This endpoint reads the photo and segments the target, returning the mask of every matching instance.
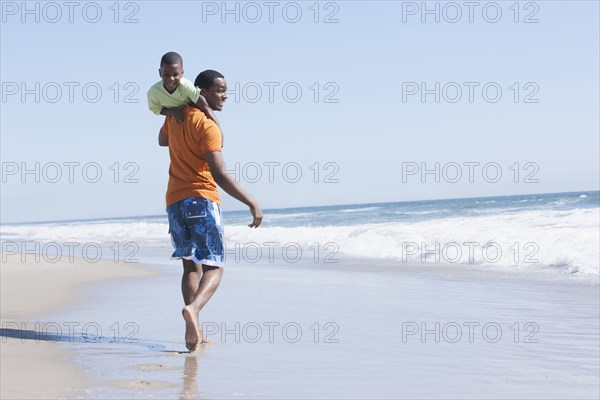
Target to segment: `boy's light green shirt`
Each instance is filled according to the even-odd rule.
[[[162,108],[172,108],[182,106],[188,104],[189,102],[196,103],[200,95],[200,89],[194,86],[192,82],[184,78],[182,78],[174,93],[171,94],[164,88],[162,80],[153,85],[149,90],[147,94],[148,100],[148,106],[151,111],[159,116]]]

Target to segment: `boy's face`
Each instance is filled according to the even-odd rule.
[[[201,89],[201,94],[205,97],[207,102],[211,109],[221,111],[227,98],[227,86],[226,81],[222,78],[216,78],[213,83],[211,87],[207,89]]]
[[[163,85],[168,92],[172,94],[176,89],[179,84],[181,79],[183,76],[183,70],[181,64],[176,64],[168,65],[170,64],[165,64],[160,67],[159,71],[159,75],[162,79]]]

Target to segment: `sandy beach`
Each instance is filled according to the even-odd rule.
[[[80,303],[90,301],[87,291],[91,285],[118,279],[125,280],[153,275],[135,264],[123,263],[115,263],[103,260],[93,263],[78,259],[71,259],[64,257],[56,262],[49,262],[41,257],[38,263],[32,255],[24,263],[20,255],[10,255],[2,254],[2,265],[0,270],[1,290],[1,313],[0,317],[1,329],[1,399],[17,399],[24,398],[35,399],[74,398],[80,396],[89,381],[76,365],[68,361],[69,353],[68,348],[63,346],[56,327],[60,328],[62,339],[69,337],[69,326],[47,321],[42,323],[43,318],[53,312]]]
[[[10,262],[2,266],[2,322],[26,321],[29,327],[37,320],[51,339],[53,322],[64,328],[60,342],[23,340],[3,328],[2,363],[2,398],[178,398],[182,399],[279,398],[497,398],[594,399],[599,395],[598,368],[598,285],[593,279],[504,273],[471,268],[368,265],[363,260],[340,259],[340,264],[267,264],[229,263],[220,289],[201,315],[204,334],[214,342],[202,351],[190,354],[185,349],[179,287],[180,267],[176,261],[140,267],[108,263],[89,265],[36,265],[37,271],[52,278],[38,280],[34,292],[58,296],[40,308],[35,300],[27,304],[19,301],[18,281],[24,279],[24,264]],[[72,341],[65,327],[75,325]]]

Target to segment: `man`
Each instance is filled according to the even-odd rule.
[[[196,349],[202,338],[199,320],[199,313],[212,296],[218,287],[222,278],[224,261],[223,226],[221,221],[220,198],[217,189],[217,185],[230,195],[249,207],[253,218],[250,228],[258,227],[262,220],[262,212],[256,201],[235,182],[226,172],[222,152],[222,135],[219,127],[200,110],[192,107],[186,107],[184,123],[179,123],[171,116],[167,117],[158,137],[159,145],[169,147],[170,162],[168,187],[166,197],[168,218],[172,241],[175,248],[172,258],[183,260],[183,274],[181,287],[185,305],[182,312],[186,324],[185,345],[191,352]],[[221,111],[227,98],[226,92],[227,86],[223,75],[216,71],[208,70],[198,75],[195,82],[212,110]]]

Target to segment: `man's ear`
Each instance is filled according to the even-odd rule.
[[[163,78],[162,77],[161,68],[158,69],[159,75],[159,77]]]

